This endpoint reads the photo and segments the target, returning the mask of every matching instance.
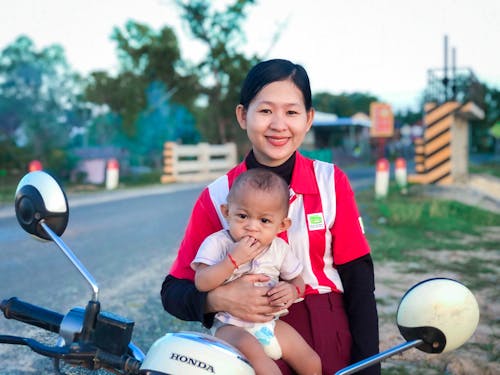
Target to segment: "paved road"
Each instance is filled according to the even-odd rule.
[[[154,301],[156,314],[160,314],[159,293],[161,282],[174,256],[194,201],[201,189],[201,185],[179,185],[175,187],[156,187],[147,189],[108,193],[78,197],[68,197],[70,209],[70,220],[63,239],[97,280],[100,287],[100,299],[104,309],[136,320],[136,324],[145,319],[143,313],[149,300]],[[0,220],[0,298],[4,299],[13,296],[64,313],[74,306],[84,306],[91,296],[91,290],[82,277],[53,243],[38,241],[22,231],[13,215],[5,215]],[[26,349],[0,345],[0,374],[42,374],[48,365]],[[17,322],[8,320],[0,318],[0,334],[33,336],[39,333]],[[141,338],[144,344],[150,345],[153,338],[160,337],[158,332],[151,338]],[[19,372],[14,370],[23,362],[25,369]]]

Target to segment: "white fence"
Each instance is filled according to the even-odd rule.
[[[208,181],[226,173],[231,168],[235,166],[237,162],[237,151],[235,143],[228,143],[221,145],[211,145],[207,143],[200,143],[196,145],[179,145],[174,142],[166,142],[163,151],[164,163],[163,174],[161,178],[161,183],[182,182],[191,182]]]

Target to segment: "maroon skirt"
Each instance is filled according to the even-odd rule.
[[[296,329],[309,344],[318,354],[321,357],[323,374],[332,374],[349,365],[352,340],[342,295],[338,293],[331,292],[331,293],[311,295],[306,296],[302,302],[296,303],[289,307],[289,314],[280,318],[281,320],[286,322]],[[278,360],[277,363],[284,375],[291,375],[296,373],[282,360]]]

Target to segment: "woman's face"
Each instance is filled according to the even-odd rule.
[[[277,166],[283,164],[299,147],[312,124],[314,113],[313,109],[306,111],[302,93],[291,80],[273,82],[265,86],[261,90],[250,103],[246,111],[242,105],[236,106],[236,115],[241,128],[247,131],[247,135],[253,146],[253,150],[258,163],[269,166]]]

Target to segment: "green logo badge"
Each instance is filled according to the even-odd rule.
[[[310,231],[316,230],[320,230],[325,229],[324,218],[323,220],[323,215],[320,211],[320,213],[316,213],[308,214],[307,216],[308,226]]]

